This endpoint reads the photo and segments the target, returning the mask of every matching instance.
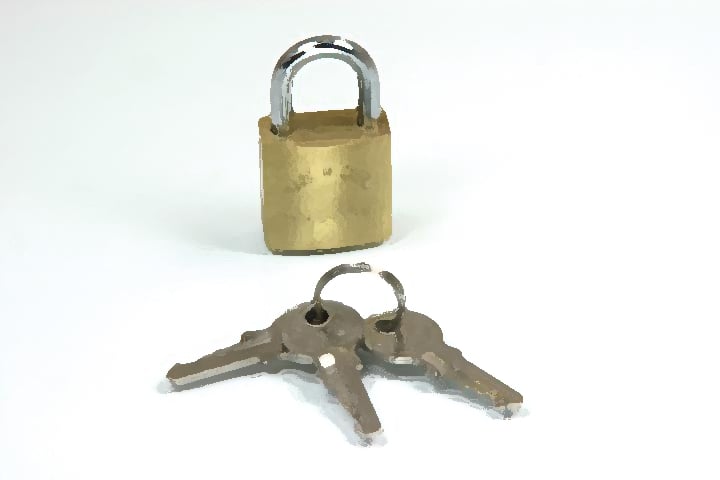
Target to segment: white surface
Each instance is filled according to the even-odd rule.
[[[241,478],[401,478],[494,478],[717,478],[717,323],[720,319],[720,93],[720,12],[717,2],[385,2],[3,1],[0,5],[0,472],[2,479]],[[360,42],[375,57],[393,133],[395,237],[387,245],[368,251],[308,258],[275,257],[264,251],[260,226],[256,120],[269,111],[269,77],[276,58],[293,42],[317,33],[339,33]],[[237,341],[243,331],[265,327],[284,309],[309,298],[317,277],[335,264],[361,260],[393,271],[405,284],[409,307],[438,319],[450,344],[524,394],[526,414],[508,423],[417,384],[369,377],[366,384],[385,428],[385,441],[371,449],[352,445],[348,420],[319,384],[297,375],[237,379],[181,393],[163,394],[161,381],[169,367]],[[352,106],[356,96],[352,71],[338,61],[309,65],[295,81],[297,110]],[[373,275],[342,277],[328,286],[327,296],[350,304],[366,315],[393,306],[391,290]]]

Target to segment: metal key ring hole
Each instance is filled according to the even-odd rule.
[[[321,326],[328,322],[329,317],[329,313],[323,308],[318,309],[314,308],[309,309],[305,315],[305,319],[307,323],[313,326]]]
[[[398,322],[396,322],[394,318],[390,319],[381,318],[376,320],[374,324],[375,330],[380,333],[386,335],[393,335],[397,328]]]
[[[366,263],[363,262],[355,264],[342,264],[335,267],[326,272],[319,280],[316,286],[310,310],[306,313],[305,317],[306,321],[312,325],[323,325],[327,320],[329,315],[322,305],[321,293],[323,288],[333,279],[338,276],[348,273],[364,273],[373,272],[372,267]],[[375,272],[392,287],[398,303],[397,307],[393,310],[380,315],[381,317],[375,324],[376,329],[380,332],[390,334],[396,330],[399,324],[401,318],[405,311],[405,299],[404,288],[398,279],[391,273],[387,271],[380,271]],[[386,317],[391,315],[391,319]]]

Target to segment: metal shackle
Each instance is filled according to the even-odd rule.
[[[286,129],[292,109],[292,82],[294,77],[303,66],[312,61],[323,58],[333,58],[341,60],[351,66],[357,74],[359,94],[358,107],[359,112],[358,124],[362,125],[378,119],[381,113],[379,93],[380,87],[378,73],[374,62],[365,49],[356,43],[338,36],[324,35],[309,38],[293,45],[280,57],[275,66],[271,81],[270,97],[271,103],[271,111],[270,115],[273,132],[277,134]]]

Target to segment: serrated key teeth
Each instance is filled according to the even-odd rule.
[[[181,368],[181,364],[176,363],[173,367],[170,368],[166,374],[166,379],[169,380],[173,385],[174,383],[176,378],[178,378],[178,369]]]
[[[383,430],[381,425],[378,420],[376,423],[375,419],[369,419],[367,420],[357,421],[356,426],[356,432],[366,439],[366,440],[370,441],[383,434]]]
[[[506,419],[515,416],[519,412],[522,407],[522,403],[510,403],[500,406],[492,407],[492,410],[496,412]]]
[[[260,357],[251,357],[209,368],[206,368],[205,365],[197,366],[200,361],[188,364],[177,364],[170,369],[165,377],[175,386],[181,387],[199,381],[244,368],[261,362]],[[218,357],[227,355],[223,353],[218,355]]]
[[[166,378],[170,383],[173,387],[180,386],[182,385],[182,380],[183,376],[182,373],[184,364],[177,363],[169,369],[166,375]]]
[[[382,446],[387,443],[387,439],[382,428],[374,432],[370,433],[364,433],[356,429],[355,432],[357,436],[358,442],[357,444],[364,447],[378,446]]]
[[[510,416],[514,415],[518,413],[522,407],[522,402],[518,403],[510,403],[505,406],[505,408],[510,414]]]
[[[523,401],[522,395],[508,387],[503,393],[498,397],[496,393],[495,404],[497,407],[510,408],[511,405],[518,405],[517,409],[522,405]]]
[[[279,356],[282,351],[282,346],[278,338],[268,329],[252,332],[249,340],[221,349],[192,362],[183,364],[179,363],[174,365],[167,373],[167,378],[176,386],[183,386],[191,383],[208,380],[215,377],[242,369]]]
[[[356,367],[361,363],[354,351],[341,348],[336,348],[329,352],[323,353],[316,358],[316,363],[319,375],[329,392],[334,395],[346,411],[352,416],[356,423],[355,430],[364,435],[373,434],[382,428],[379,420],[362,381],[360,372]]]

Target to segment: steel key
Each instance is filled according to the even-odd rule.
[[[394,364],[410,364],[425,367],[426,373],[439,376],[458,386],[472,390],[476,394],[489,400],[490,406],[507,417],[517,412],[523,401],[522,395],[465,359],[459,350],[445,344],[441,328],[431,318],[419,313],[403,309],[399,311],[370,316],[365,322],[365,346],[377,359]]]
[[[321,305],[315,301],[301,304],[280,316],[267,329],[243,333],[239,343],[207,355],[191,363],[174,365],[165,376],[176,386],[183,386],[274,359],[288,360],[300,364],[314,364],[323,382],[355,420],[358,430],[365,435],[377,432],[380,428],[380,422],[361,380],[362,365],[356,353],[356,349],[362,341],[363,319],[355,310],[339,302],[323,300]]]

